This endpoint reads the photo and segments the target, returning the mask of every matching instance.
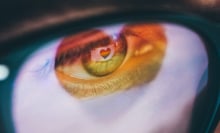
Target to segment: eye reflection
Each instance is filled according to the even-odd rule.
[[[63,87],[71,94],[75,97],[82,98],[91,97],[110,94],[117,91],[126,90],[132,87],[137,86],[150,81],[155,77],[162,63],[166,48],[166,39],[164,30],[162,26],[158,24],[131,24],[129,25],[123,25],[119,27],[111,34],[107,34],[108,28],[104,30],[93,30],[66,37],[61,43],[57,51],[55,66],[57,76]],[[85,71],[80,71],[79,67],[81,67]]]
[[[78,62],[73,58],[60,61],[60,63],[56,63],[55,59],[59,53],[66,52],[67,45],[61,49],[61,45],[68,37],[59,38],[45,44],[45,46],[37,50],[26,60],[21,68],[14,84],[13,101],[13,118],[16,132],[27,133],[32,133],[36,132],[45,133],[57,133],[61,132],[70,133],[125,133],[156,133],[160,132],[177,133],[187,133],[195,97],[203,90],[207,82],[207,76],[203,77],[208,69],[208,59],[204,44],[200,36],[188,28],[180,25],[163,23],[150,24],[142,23],[137,24],[127,24],[108,26],[89,30],[82,33],[97,32],[101,36],[109,37],[112,41],[122,33],[126,41],[126,52],[123,61],[110,72],[103,74],[99,74],[90,72],[83,62],[83,57],[77,56]],[[77,84],[82,88],[92,89],[94,84],[101,84],[112,83],[107,89],[118,85],[114,82],[112,82],[106,79],[123,77],[128,71],[131,76],[126,76],[130,81],[119,82],[118,84],[130,84],[125,90],[109,91],[105,93],[94,94],[81,92],[80,97],[94,97],[84,100],[78,99],[76,94],[71,94],[64,85],[64,81],[68,86],[70,82],[71,86]],[[101,45],[95,45],[85,54],[91,54],[93,50],[101,52],[97,48],[112,48],[110,43]],[[142,39],[145,34],[139,34],[142,26],[146,28],[148,32],[152,32],[158,36],[147,34],[147,40]],[[94,58],[100,61],[106,61],[101,56]],[[94,35],[90,40],[96,40],[100,38]],[[141,71],[139,77],[134,71]],[[58,75],[60,72],[62,76],[62,80]],[[73,36],[80,36],[82,32]],[[80,45],[79,51],[84,48]],[[146,67],[150,64],[155,67]],[[153,25],[155,30],[151,31]],[[85,42],[88,40],[79,40]],[[113,53],[109,58],[115,55]]]

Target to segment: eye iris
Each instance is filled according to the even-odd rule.
[[[82,62],[84,67],[87,71],[89,73],[95,76],[104,76],[109,74],[115,71],[122,63],[126,55],[127,47],[126,41],[124,37],[122,35],[118,35],[120,36],[110,38],[107,44],[99,44],[99,46],[92,48],[89,52],[84,54],[82,57]]]

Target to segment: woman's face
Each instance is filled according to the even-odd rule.
[[[153,22],[131,23],[126,22],[122,23],[115,23],[102,26],[92,27],[90,29],[65,36],[62,36],[46,42],[39,48],[34,51],[22,64],[15,79],[13,91],[12,108],[12,118],[16,132],[27,133],[31,132],[54,133],[64,132],[85,133],[120,133],[124,132],[129,133],[184,133],[189,132],[192,113],[196,98],[205,87],[207,83],[208,63],[208,57],[205,45],[205,42],[201,36],[192,30],[182,25],[165,22]],[[143,8],[153,9],[155,5],[157,9],[164,8],[170,10],[174,7],[176,11],[187,11],[189,5],[191,11],[198,12],[205,16],[210,13],[201,13],[205,9],[211,9],[214,13],[220,4],[216,1],[214,6],[213,1],[208,2],[202,1],[195,2],[189,1],[143,1],[137,2],[130,1],[120,2],[111,0],[105,1],[88,1],[83,3],[78,1],[68,1],[66,2],[57,0],[52,2],[36,2],[24,4],[18,3],[25,8],[17,13],[17,17],[13,19],[9,16],[5,16],[2,26],[5,34],[1,33],[0,41],[5,42],[9,41],[9,38],[15,39],[29,34],[33,31],[39,31],[51,26],[58,25],[65,22],[75,22],[81,19],[97,15],[106,14],[123,10],[137,10]],[[112,37],[108,43],[102,44],[95,44],[90,46],[91,42],[100,42],[97,36],[106,37]],[[60,56],[66,52],[72,48],[71,59],[60,59]],[[218,17],[212,15],[210,19],[217,21]],[[111,60],[111,65],[106,66]],[[30,11],[25,16],[26,11]]]

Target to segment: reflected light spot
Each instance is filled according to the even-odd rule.
[[[9,69],[6,65],[0,64],[0,81],[6,80],[9,75]]]

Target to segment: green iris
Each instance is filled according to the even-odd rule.
[[[94,76],[104,76],[109,74],[115,71],[122,63],[126,55],[127,47],[126,41],[123,39],[118,38],[116,41],[112,40],[111,43],[105,46],[101,47],[94,48],[82,57],[82,63],[87,72]]]
[[[125,55],[121,54],[117,55],[115,55],[110,59],[106,61],[102,61],[94,62],[92,61],[84,63],[84,66],[87,71],[91,74],[97,76],[103,76],[111,73],[117,69],[121,64],[123,61],[125,57]]]

